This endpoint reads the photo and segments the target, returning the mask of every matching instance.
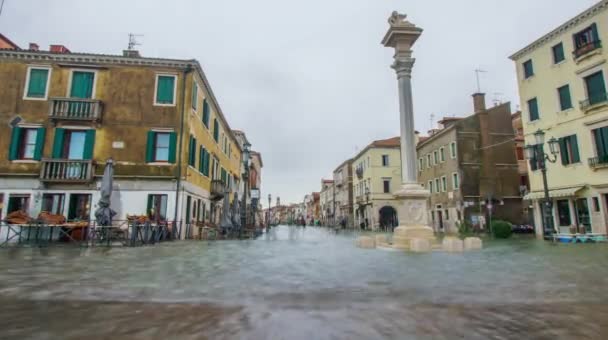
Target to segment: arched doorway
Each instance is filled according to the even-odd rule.
[[[392,231],[398,224],[398,218],[396,210],[390,206],[383,206],[379,211],[379,218],[380,228],[385,231]]]

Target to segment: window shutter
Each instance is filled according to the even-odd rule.
[[[87,160],[89,160],[93,159],[93,153],[94,149],[95,139],[96,130],[91,129],[86,131],[85,143],[84,148],[84,153],[83,158]]]
[[[94,78],[94,73],[90,72],[73,72],[72,79],[72,83],[70,95],[74,98],[90,98],[92,97]]]
[[[204,125],[208,128],[209,128],[209,121],[210,115],[209,110],[209,106],[206,99],[204,99],[203,104],[203,117],[202,117]]]
[[[594,42],[599,42],[600,40],[598,31],[596,22],[591,25],[592,34]]]
[[[566,165],[569,164],[569,158],[566,140],[566,138],[560,138],[559,141],[560,152],[562,165]]]
[[[199,150],[199,160],[198,169],[201,174],[203,172],[204,156],[204,149],[202,145]]]
[[[151,210],[153,207],[153,202],[154,196],[152,195],[148,195],[147,206],[146,215],[150,217],[151,215]]]
[[[155,143],[156,136],[156,132],[152,131],[148,131],[147,134],[147,143],[146,148],[145,163],[149,163],[154,161]]]
[[[210,175],[210,154],[206,149],[205,151],[205,175],[209,177]]]
[[[48,74],[49,71],[46,69],[30,69],[30,75],[28,87],[28,91],[27,96],[30,97],[43,98],[46,93],[46,89]]]
[[[195,111],[197,108],[198,90],[197,82],[193,81],[192,92],[192,96],[191,101],[192,107]]]
[[[11,142],[9,150],[9,160],[13,160],[18,159],[19,155],[19,151],[21,131],[22,129],[16,126],[12,128]]]
[[[218,119],[214,119],[214,138],[217,143],[219,140],[219,124],[217,120]]]
[[[170,138],[169,143],[169,163],[175,163],[176,161],[176,143],[177,137],[175,132],[171,132],[169,135]]]
[[[157,95],[156,102],[160,104],[173,104],[174,87],[175,77],[173,76],[158,76]]]
[[[46,129],[44,128],[37,128],[36,144],[34,152],[34,156],[33,159],[38,161],[41,160],[44,146]]]
[[[571,157],[572,163],[576,163],[580,162],[580,156],[578,146],[577,137],[576,135],[572,135],[570,138],[571,143],[572,153]]]
[[[64,140],[65,130],[61,128],[56,128],[55,131],[53,147],[52,154],[52,158],[58,159],[62,158],[63,152],[63,146]]]

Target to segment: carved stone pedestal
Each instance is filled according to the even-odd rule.
[[[397,212],[400,225],[395,229],[393,237],[393,245],[395,248],[408,250],[413,239],[427,239],[431,245],[437,242],[433,230],[428,224],[427,198],[430,196],[430,192],[416,184],[406,184],[400,191],[395,194],[399,202]]]

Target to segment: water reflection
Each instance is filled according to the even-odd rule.
[[[608,297],[604,290],[608,285],[608,248],[604,245],[556,246],[541,241],[523,240],[489,243],[483,251],[458,255],[439,253],[421,255],[357,249],[353,246],[354,234],[345,232],[336,233],[320,228],[279,227],[255,241],[233,242],[194,242],[161,244],[153,247],[126,249],[29,248],[0,250],[0,338],[104,338],[112,336],[147,339],[188,338],[306,339],[451,338],[483,339],[498,338],[605,338],[608,333]]]

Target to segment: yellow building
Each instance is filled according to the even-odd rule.
[[[211,221],[211,206],[223,196],[222,182],[211,180],[221,180],[232,189],[237,188],[240,175],[241,150],[197,60],[178,60],[141,57],[137,51],[125,51],[123,55],[105,55],[73,53],[63,46],[52,45],[49,51],[31,50],[0,50],[0,57],[0,151],[0,217],[16,210],[23,210],[33,217],[43,210],[64,215],[69,219],[91,220],[99,197],[98,188],[106,159],[113,158],[115,174],[112,208],[118,212],[117,219],[125,219],[127,214],[146,214],[153,218],[191,222]]]
[[[401,169],[400,136],[388,139],[374,141],[353,158],[352,164],[353,182],[353,194],[354,200],[353,205],[355,226],[376,230],[381,229],[388,229],[398,225],[397,207],[398,201],[394,198],[394,193],[401,188]]]
[[[545,234],[549,234],[552,224],[565,233],[570,225],[585,226],[588,232],[605,233],[608,220],[608,98],[606,84],[608,50],[602,46],[608,39],[608,0],[603,0],[511,56],[516,65],[522,112],[522,119],[526,145],[536,145],[534,133],[540,130],[545,133],[545,141],[556,138],[559,153],[553,157],[546,142],[543,150],[550,155],[547,165],[547,181],[552,204],[552,221],[549,217]],[[544,198],[542,174],[538,169],[539,163],[533,158],[529,163],[530,193],[526,196],[534,210],[537,235],[543,235],[543,221],[540,210]]]

